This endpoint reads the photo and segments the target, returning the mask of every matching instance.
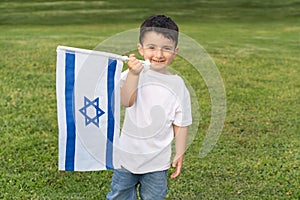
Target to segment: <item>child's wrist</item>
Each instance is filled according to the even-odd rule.
[[[128,73],[132,76],[138,77],[140,73],[140,71],[136,71],[136,70],[129,68],[129,72]]]

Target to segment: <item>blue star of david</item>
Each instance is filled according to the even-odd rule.
[[[79,110],[83,115],[85,118],[85,124],[86,126],[92,123],[98,127],[99,127],[99,117],[103,115],[105,112],[99,108],[99,97],[95,99],[92,101],[90,100],[86,97],[84,97],[84,106],[80,109]],[[91,105],[95,110],[95,116],[91,117],[88,114],[87,110]]]

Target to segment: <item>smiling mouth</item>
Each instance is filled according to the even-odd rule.
[[[165,60],[158,60],[152,59],[152,62],[159,63],[160,63],[160,64],[165,62]]]

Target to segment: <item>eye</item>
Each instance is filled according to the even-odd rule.
[[[171,47],[163,47],[163,51],[169,52],[173,51],[173,48]]]
[[[152,46],[148,46],[148,49],[153,50],[157,49],[155,48],[157,47],[150,45]]]
[[[172,51],[172,48],[170,47],[164,47],[163,50],[168,51]]]

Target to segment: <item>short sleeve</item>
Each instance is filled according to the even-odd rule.
[[[173,124],[174,124],[177,126],[188,126],[192,124],[192,123],[191,104],[189,91],[187,89],[185,85],[184,85],[178,99],[178,103],[176,107],[174,120]]]
[[[127,77],[129,70],[128,69],[126,70],[125,71],[121,73],[120,85],[121,89]]]

